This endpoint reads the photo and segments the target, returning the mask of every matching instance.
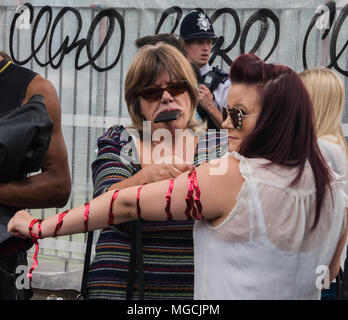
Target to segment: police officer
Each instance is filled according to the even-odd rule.
[[[228,90],[231,84],[227,73],[216,67],[209,66],[209,60],[213,44],[217,38],[210,20],[203,10],[196,9],[190,12],[185,16],[181,24],[180,33],[181,37],[185,40],[185,45],[187,57],[190,62],[194,64],[200,69],[199,85],[199,105],[197,109],[198,115],[202,120],[207,120],[208,129],[220,129],[222,121],[222,108],[227,105],[227,98]]]

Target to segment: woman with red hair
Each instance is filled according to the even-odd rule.
[[[232,84],[228,97],[228,104],[224,109],[223,129],[227,129],[230,153],[215,163],[209,162],[188,173],[181,174],[177,178],[103,194],[86,205],[73,209],[65,216],[63,226],[59,217],[53,216],[37,224],[26,211],[20,211],[10,222],[8,228],[13,235],[25,237],[43,237],[81,232],[105,227],[109,223],[120,223],[138,218],[154,220],[184,220],[191,216],[197,220],[194,227],[195,269],[195,299],[319,299],[323,283],[323,270],[329,272],[323,284],[337,275],[337,265],[346,237],[345,197],[341,181],[326,165],[316,141],[311,101],[303,84],[297,73],[285,66],[265,63],[251,53],[240,57],[231,65],[230,76]]]

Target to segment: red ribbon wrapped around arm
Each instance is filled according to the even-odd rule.
[[[114,217],[113,210],[113,204],[114,202],[117,198],[120,190],[116,190],[113,194],[110,205],[109,216],[108,224],[110,225],[113,224]]]
[[[188,174],[188,192],[185,199],[186,201],[187,207],[185,213],[185,214],[189,220],[192,217],[198,220],[204,218],[202,212],[202,205],[200,199],[200,190],[197,179],[197,174],[195,168]],[[196,210],[195,203],[197,207],[197,208]],[[192,211],[192,216],[191,215],[191,209]],[[198,213],[197,215],[197,210],[198,209]]]
[[[137,213],[139,219],[141,214],[140,201],[140,192],[143,187],[146,183],[144,184],[138,188],[137,193]]]
[[[58,230],[62,227],[63,221],[64,216],[71,210],[67,210],[63,212],[58,215],[58,221],[54,232],[53,237],[56,237],[57,235]]]
[[[173,218],[170,210],[171,196],[174,186],[174,178],[171,178],[169,181],[169,186],[168,190],[166,194],[166,200],[167,202],[165,210],[167,214],[167,220],[172,220]]]
[[[90,205],[88,201],[86,204],[85,202],[84,217],[84,225],[85,229],[84,232],[88,232],[88,219],[89,217]]]
[[[188,173],[188,192],[185,198],[187,206],[186,211],[185,209],[185,214],[189,220],[190,219],[191,219],[193,215],[194,219],[196,215],[196,210],[194,206],[194,202],[193,198],[194,188],[193,177],[194,169]],[[193,213],[191,217],[191,214],[191,210],[193,210]]]
[[[41,219],[39,219],[38,228],[38,238],[39,240],[42,236],[42,232],[41,225],[43,220]]]
[[[200,201],[200,189],[198,184],[197,175],[196,171],[194,171],[193,174],[193,185],[195,192],[195,196],[194,200],[196,204],[198,212],[198,213],[195,218],[195,219],[200,220],[204,218],[202,212],[202,205]]]

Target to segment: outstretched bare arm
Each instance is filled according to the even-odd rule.
[[[239,173],[237,160],[230,158],[228,162],[229,166],[228,172],[224,175],[210,175],[212,165],[208,163],[196,168],[197,180],[200,191],[200,201],[203,209],[202,213],[205,219],[218,219],[228,214],[234,206],[236,197],[244,180]],[[168,192],[170,185],[170,180],[165,180],[146,185],[139,189],[141,186],[132,187],[119,191],[117,199],[113,202],[112,211],[114,216],[113,223],[117,224],[137,219],[139,215],[139,207],[141,208],[140,217],[146,220],[168,220],[167,199]],[[175,179],[171,194],[170,213],[173,220],[187,220],[187,203],[186,199],[189,188],[189,172],[180,175]],[[108,226],[110,206],[114,191],[111,190],[90,201],[90,206],[88,222],[88,230],[100,229]],[[84,215],[86,207],[83,205],[73,209],[65,215],[62,227],[57,234],[62,235],[85,232]],[[20,211],[10,221],[8,227],[9,232],[16,236],[30,237],[28,227],[33,218],[26,211]],[[58,220],[58,214],[48,218],[42,222],[42,237],[49,237],[53,236]],[[38,228],[36,223],[32,231],[37,234]],[[193,198],[198,195],[196,187]],[[194,200],[195,206],[198,202]]]

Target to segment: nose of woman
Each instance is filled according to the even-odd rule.
[[[222,122],[221,127],[224,129],[235,129],[229,116],[227,116],[227,118]]]
[[[174,99],[170,93],[168,91],[164,90],[161,98],[161,102],[162,104],[166,104],[173,101]]]

